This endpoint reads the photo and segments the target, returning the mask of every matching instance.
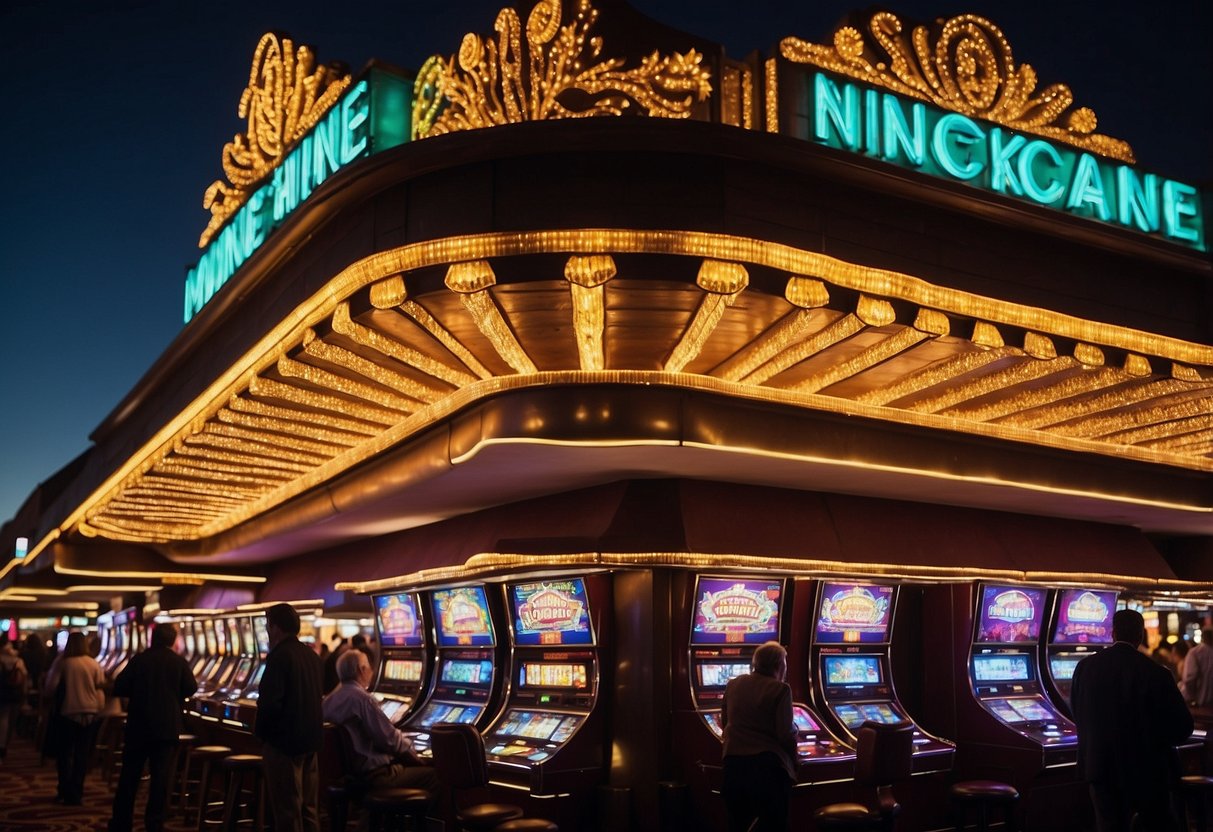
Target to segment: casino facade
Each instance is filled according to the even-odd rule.
[[[34,493],[2,537],[30,541],[0,578],[5,615],[100,605],[193,620],[183,609],[235,610],[300,598],[330,614],[374,614],[383,652],[375,690],[401,724],[419,732],[442,720],[474,722],[485,736],[494,778],[532,814],[560,819],[561,828],[708,829],[719,822],[719,691],[762,639],[787,644],[803,754],[793,814],[852,797],[855,734],[864,720],[914,722],[916,775],[904,790],[908,829],[945,827],[949,784],[978,776],[1015,784],[1030,829],[1072,829],[1084,811],[1067,714],[1066,662],[1099,645],[1118,601],[1163,611],[1213,602],[1213,279],[1202,191],[1139,167],[1128,142],[1098,133],[1095,113],[1013,56],[996,23],[968,15],[923,25],[883,12],[856,17],[819,44],[789,35],[770,54],[730,59],[719,46],[652,21],[620,3],[582,1],[508,7],[412,75],[378,63],[348,77],[282,37],[263,38],[239,110],[248,127],[222,150],[224,176],[205,191],[212,217],[185,285],[183,331],[95,433],[90,451]]]

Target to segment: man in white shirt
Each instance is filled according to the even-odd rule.
[[[430,792],[432,802],[439,788],[437,773],[414,753],[409,737],[393,725],[367,690],[373,675],[369,660],[364,652],[354,649],[343,652],[337,661],[338,686],[322,702],[324,720],[340,725],[348,732],[351,739],[359,776],[371,789],[394,788],[418,788]]]
[[[1203,708],[1213,708],[1213,630],[1207,628],[1202,630],[1202,641],[1190,650],[1185,661],[1182,682],[1182,688],[1187,702],[1194,707]]]

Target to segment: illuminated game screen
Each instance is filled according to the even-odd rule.
[[[700,686],[708,688],[724,687],[732,678],[750,673],[750,665],[746,663],[701,663],[696,666]]]
[[[997,717],[1005,722],[1016,723],[1034,721],[1046,721],[1058,719],[1057,714],[1040,700],[1035,698],[1010,698],[988,700],[986,704]]]
[[[523,645],[594,644],[584,581],[580,578],[541,581],[514,585],[511,590],[515,644]]]
[[[421,680],[423,668],[423,662],[419,660],[405,659],[389,659],[384,662],[383,678],[393,681],[414,682]]]
[[[1068,681],[1072,680],[1075,669],[1080,661],[1087,656],[1054,656],[1050,657],[1049,663],[1051,674],[1054,680],[1061,681]]]
[[[793,719],[795,727],[800,731],[805,732],[816,732],[820,730],[820,727],[805,708],[798,705],[793,705]]]
[[[379,632],[380,644],[386,647],[420,647],[425,643],[414,596],[409,594],[375,596],[376,621]]]
[[[433,591],[432,598],[437,643],[439,647],[462,646],[495,646],[495,637],[484,588],[480,585]]]
[[[723,733],[723,729],[721,724],[719,712],[703,712],[702,715],[711,730],[717,737],[721,737]]]
[[[1091,643],[1096,644],[1109,644],[1113,642],[1111,620],[1116,608],[1117,593],[1113,591],[1104,591],[1077,589],[1065,589],[1058,594],[1057,614],[1052,643],[1065,644]]]
[[[990,655],[976,655],[972,657],[973,677],[976,682],[994,682],[1027,681],[1034,679],[1030,659],[1027,654],[994,654]]]
[[[427,728],[437,723],[451,723],[474,724],[482,710],[482,706],[476,705],[459,705],[446,703],[434,702],[427,705],[418,717],[417,724]]]
[[[453,660],[446,660],[442,663],[441,678],[443,682],[458,684],[484,685],[491,684],[493,676],[493,662],[488,660],[471,661]]]
[[[252,667],[252,658],[247,656],[241,658],[235,672],[232,677],[229,687],[234,688],[241,688],[246,682]]]
[[[269,638],[265,616],[258,616],[253,619],[253,623],[256,645],[258,652],[263,655],[269,652]]]
[[[390,699],[385,699],[380,704],[381,709],[390,722],[395,722],[404,708],[406,707],[406,703],[400,700]]]
[[[241,619],[239,623],[240,636],[242,647],[242,652],[248,655],[252,655],[256,653],[256,649],[251,621],[248,619]]]
[[[977,631],[975,641],[981,643],[1018,643],[1035,641],[1039,639],[1043,615],[1045,592],[1044,588],[983,585],[981,589]]]
[[[506,712],[506,716],[497,729],[496,734],[503,736],[514,736],[559,744],[565,742],[571,736],[582,721],[582,717],[542,711],[525,711],[512,709]]]
[[[568,663],[526,662],[520,667],[519,682],[522,687],[548,687],[578,689],[582,690],[588,687],[589,675],[586,663]]]
[[[827,686],[859,686],[881,684],[882,678],[879,656],[823,656],[823,670]]]
[[[814,641],[821,643],[888,643],[892,611],[892,603],[895,586],[889,585],[826,582],[822,586]]]
[[[691,644],[747,643],[756,644],[778,639],[782,582],[763,579],[698,577],[696,585]]]
[[[902,721],[902,717],[888,703],[861,703],[857,704],[841,704],[833,706],[833,710],[842,722],[852,731],[856,730],[866,721],[872,721],[886,724],[890,724]]]
[[[245,691],[248,698],[252,699],[256,699],[259,695],[257,691],[266,666],[264,662],[257,666],[249,683]]]

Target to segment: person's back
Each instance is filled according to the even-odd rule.
[[[1186,700],[1195,707],[1213,708],[1213,630],[1205,629],[1202,633],[1202,641],[1189,651],[1185,660],[1182,679]]]

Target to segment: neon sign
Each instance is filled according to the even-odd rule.
[[[379,70],[374,70],[353,86],[298,143],[208,244],[197,264],[186,273],[184,298],[184,323],[188,323],[265,241],[270,233],[331,176],[358,159],[403,143],[408,138],[412,88],[405,80]]]
[[[1015,131],[888,92],[833,78],[825,72],[815,71],[807,88],[811,97],[804,111],[809,123],[804,138],[829,147],[848,151],[939,177],[1202,251],[1206,248],[1200,191],[1194,186],[1162,177],[1090,152]]]

